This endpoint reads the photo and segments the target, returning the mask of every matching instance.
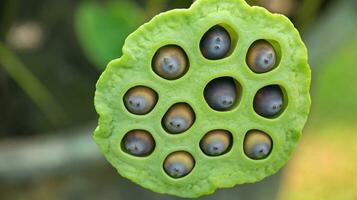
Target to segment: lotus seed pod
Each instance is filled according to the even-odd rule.
[[[172,80],[179,78],[185,74],[188,68],[188,59],[185,53],[180,47],[173,45],[169,45],[159,49],[154,56],[152,66],[153,64],[153,70],[160,76],[165,79]]]
[[[237,99],[237,90],[236,85],[233,79],[228,77],[221,77],[223,78],[219,78],[215,79],[208,84],[204,91],[204,95],[207,102],[212,109],[219,111],[225,111],[231,109],[234,105]]]
[[[223,154],[227,152],[232,144],[232,135],[228,131],[222,130],[215,130],[206,134],[203,138],[200,143],[200,146],[202,150],[206,155],[211,156],[218,156]]]
[[[257,160],[266,158],[270,153],[272,148],[272,141],[270,137],[265,133],[260,131],[254,130],[247,133],[244,140],[244,151],[247,156],[252,159]]]
[[[135,130],[126,134],[122,141],[122,147],[124,151],[132,155],[141,157],[149,155],[153,150],[155,146],[155,142],[153,138],[149,132],[141,130]]]
[[[307,58],[307,51],[298,32],[287,18],[281,15],[269,13],[266,9],[257,6],[251,7],[243,0],[196,0],[189,9],[172,10],[156,16],[150,21],[141,26],[126,39],[121,57],[110,62],[98,81],[95,96],[95,108],[99,115],[99,123],[94,135],[94,139],[107,159],[121,175],[144,187],[156,192],[191,198],[212,193],[219,188],[231,187],[237,184],[257,182],[281,169],[288,161],[302,133],[303,128],[307,120],[311,103],[309,94],[311,74]],[[150,113],[144,114],[133,114],[121,100],[132,86],[152,87],[157,95],[157,101]],[[147,130],[155,140],[155,150],[144,157],[129,154],[121,141],[130,130]],[[247,134],[247,130],[260,130],[270,137],[271,146],[260,136],[256,139]],[[230,130],[229,145],[224,151],[228,137],[219,135],[204,136],[213,130]],[[184,73],[176,71],[170,75],[170,61],[185,58],[186,64],[173,63],[172,68],[178,66]],[[217,35],[221,38],[219,42],[221,54],[214,51],[215,40],[210,39]],[[164,53],[169,57],[160,70],[154,63],[165,58]],[[248,58],[255,58],[254,66],[267,72],[255,72]],[[213,44],[213,51],[206,55],[203,46]],[[271,47],[276,55],[265,64],[264,57],[270,58]],[[214,148],[217,140],[224,147],[219,147]],[[181,153],[176,156],[174,152],[189,152],[189,155]],[[257,92],[263,88],[268,88],[266,92]],[[175,51],[181,56],[169,54]],[[258,53],[263,49],[263,57]],[[182,159],[176,164],[172,161]]]
[[[270,118],[275,116],[281,112],[283,108],[284,101],[284,97],[282,92],[279,86],[266,86],[258,91],[254,99],[254,110],[260,115],[264,117]]]
[[[139,86],[132,88],[126,93],[124,97],[124,101],[125,105],[129,112],[133,113],[134,114],[141,115],[149,113],[154,107],[157,101],[157,96],[156,92],[151,89],[147,87],[142,86]]]
[[[180,151],[172,153],[165,159],[164,164],[164,169],[165,171],[170,177],[175,178],[181,178],[187,175],[191,172],[194,167],[195,163],[194,158],[188,152]]]
[[[229,51],[231,46],[231,41],[229,33],[222,27],[220,26],[214,26],[205,33],[200,43],[200,48],[202,53],[204,57],[211,60],[215,60],[220,59],[225,57]]]
[[[172,106],[167,112],[163,118],[162,123],[165,129],[170,133],[177,134],[177,133],[181,133],[189,129],[193,123],[194,121],[195,115],[191,107],[187,104],[183,103],[179,103]]]
[[[275,67],[276,61],[276,53],[274,49],[270,43],[264,40],[261,40],[254,42],[251,46],[248,51],[246,61],[247,59],[247,63],[251,70],[257,73],[262,73],[267,72],[271,70]]]

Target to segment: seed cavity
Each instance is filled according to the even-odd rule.
[[[280,114],[283,109],[284,101],[284,96],[282,91],[280,87],[276,85],[271,85],[262,88],[257,92],[254,98],[253,106],[256,113],[264,117],[269,118],[273,118]]]
[[[204,90],[204,96],[206,101],[211,108],[218,111],[227,111],[233,108],[238,100],[241,91],[240,90],[240,86],[236,84],[236,82],[233,78],[229,77],[222,77],[215,79],[208,83]]]
[[[190,128],[194,122],[195,118],[195,115],[193,110],[188,104],[184,103],[177,103],[169,108],[169,109],[164,116],[162,120],[162,124],[165,130],[170,133],[172,134],[176,134],[184,132]]]
[[[161,47],[156,53],[152,61],[152,67],[153,71],[161,77],[168,80],[173,80],[177,79],[181,77],[187,72],[189,64],[188,58],[186,54],[182,48],[176,45],[166,45],[168,46]]]
[[[250,47],[247,54],[246,59],[247,64],[252,71],[256,73],[265,73],[272,70],[276,65],[277,61],[276,54],[276,52],[274,48],[268,41],[264,40],[258,40],[253,43]]]
[[[163,166],[165,171],[170,177],[175,178],[181,178],[187,175],[191,172],[195,165],[195,161],[193,157],[190,153],[183,151],[178,151],[170,154],[165,160]]]
[[[152,136],[148,131],[142,130],[134,130],[129,132],[128,132],[124,137],[121,143],[121,148],[122,146],[123,151],[129,154],[140,157],[144,157],[150,155],[153,151],[155,147],[155,142]]]
[[[231,146],[232,146],[232,135],[229,131],[223,130],[216,130],[209,132],[201,139],[200,143],[200,147],[201,149],[206,155],[211,156],[219,156],[224,154],[229,151]]]
[[[244,151],[247,156],[252,159],[257,160],[263,159],[269,156],[270,153],[273,146],[271,137],[267,134],[261,131],[257,130],[250,130],[246,135],[244,141]]]
[[[142,115],[149,113],[155,106],[158,100],[158,96],[156,92],[152,89],[145,86],[137,86],[128,90],[124,96],[124,104],[127,110],[133,114]]]
[[[226,57],[231,47],[231,39],[229,34],[226,29],[221,26],[217,25],[207,31],[202,38],[200,42],[200,47],[202,55],[206,58],[210,60],[217,60]]]

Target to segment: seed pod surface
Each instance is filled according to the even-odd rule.
[[[287,18],[281,15],[274,15],[259,7],[251,7],[243,0],[196,0],[189,9],[175,9],[159,15],[139,28],[126,39],[122,57],[110,62],[98,81],[95,94],[95,108],[99,115],[99,121],[94,138],[106,158],[117,170],[121,175],[146,188],[159,193],[165,193],[182,197],[193,198],[212,193],[218,188],[230,187],[234,185],[259,181],[279,170],[287,163],[300,137],[309,112],[310,104],[310,82],[311,74],[307,59],[307,51],[297,31]],[[128,155],[128,151],[120,145],[126,133],[132,130],[147,130],[155,140],[155,150],[147,156]],[[141,108],[134,112],[123,103],[125,94],[132,86],[141,86],[153,88],[158,97],[150,111]],[[177,152],[189,152],[193,159],[187,158],[178,165],[166,165],[166,171],[164,162],[172,163],[170,153]],[[204,36],[212,27],[223,34],[222,40],[203,40]],[[232,135],[230,144],[226,150],[227,137],[222,134],[204,137],[212,130],[228,130]],[[247,134],[247,130],[261,130],[271,138],[271,146],[265,137],[250,138]],[[215,53],[214,41],[224,46],[222,53]],[[251,59],[259,62],[248,62],[249,58],[259,58],[259,49],[265,50],[261,59]],[[267,47],[267,43],[257,43],[262,46],[251,46],[256,41],[267,41],[271,46]],[[279,89],[269,89],[265,92],[257,92],[269,85]],[[248,63],[255,63],[257,72],[248,67]],[[213,43],[213,52],[203,52],[209,48]],[[248,53],[250,47],[257,48],[252,54]],[[271,47],[275,53],[275,65],[273,57]],[[231,41],[225,40],[227,33]],[[264,57],[269,58],[266,65]],[[251,141],[260,141],[257,145]]]

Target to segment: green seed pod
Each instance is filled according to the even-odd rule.
[[[98,81],[95,96],[95,108],[99,115],[99,123],[94,135],[94,139],[107,159],[121,175],[144,187],[157,192],[192,198],[211,193],[218,188],[232,187],[237,184],[249,183],[259,181],[277,171],[286,164],[300,137],[309,112],[310,104],[309,90],[311,74],[307,59],[307,51],[297,31],[288,19],[282,15],[272,14],[260,7],[251,7],[243,0],[196,0],[189,9],[175,9],[159,15],[139,28],[125,40],[122,57],[110,62]],[[170,46],[180,47],[187,57],[187,71],[173,80],[154,71],[153,63],[159,49]],[[159,98],[154,108],[146,115],[133,115],[120,100],[133,85],[138,85],[154,88]],[[236,100],[221,112],[210,106],[205,95],[205,90],[211,81],[221,77],[230,77],[235,84]],[[259,90],[267,86],[279,86],[284,93],[282,110],[273,116],[259,117],[254,106],[254,98]],[[155,150],[144,158],[128,155],[123,147],[118,147],[125,135],[129,130],[147,130],[155,140]],[[262,74],[256,73],[247,66],[247,60],[249,49],[255,41],[267,41],[274,48],[276,61],[273,68]],[[206,31],[218,26],[224,28],[230,37],[229,52],[214,60],[204,57],[200,46]],[[189,105],[194,112],[189,128],[181,134],[169,131],[164,119],[171,111],[170,107],[179,103]],[[229,130],[232,136],[231,145],[221,156],[204,155],[202,145],[212,146],[207,142],[200,142],[210,130]],[[263,158],[248,144],[244,152],[244,133],[248,130],[261,130],[268,134],[274,146],[266,158],[258,161],[249,157],[248,152],[253,152],[251,157]],[[165,170],[165,160],[171,153],[179,151],[190,152],[195,167],[185,176],[180,177],[179,173],[175,174],[175,167]],[[222,91],[217,87],[213,93]]]
[[[169,45],[159,49],[156,53],[153,59],[152,64],[153,70],[160,76],[165,79],[172,80],[177,79],[184,75],[188,69],[188,60],[187,56],[184,51],[180,47],[173,45]]]
[[[134,113],[132,114],[143,115],[149,113],[154,107],[157,101],[157,95],[155,91],[147,87],[142,86],[139,86],[132,88],[125,94],[124,99],[124,103],[129,112]]]
[[[155,142],[153,138],[149,132],[141,130],[133,130],[126,134],[122,141],[122,149],[126,152],[132,155],[141,157],[144,156],[148,156],[153,151],[155,146]]]
[[[200,146],[202,150],[206,155],[211,156],[218,156],[223,154],[227,152],[232,144],[232,135],[228,131],[222,130],[215,130],[206,134],[202,139],[200,143]]]
[[[194,121],[195,117],[195,115],[191,107],[187,104],[183,103],[179,103],[172,106],[167,112],[163,118],[162,123],[165,129],[170,133],[177,134],[177,133],[181,133],[189,129],[192,125]]]
[[[262,73],[267,72],[271,70],[275,67],[276,63],[276,53],[274,49],[270,43],[264,40],[258,40],[252,44],[248,51],[246,61],[251,70],[257,73]]]
[[[191,154],[187,152],[181,151],[176,152],[172,153],[165,159],[164,164],[164,169],[165,171],[170,177],[175,178],[181,178],[189,174],[192,170],[195,164],[195,161]]]
[[[273,145],[270,136],[263,132],[255,130],[254,130],[247,133],[244,140],[244,151],[247,156],[252,159],[257,160],[266,158],[270,153]]]

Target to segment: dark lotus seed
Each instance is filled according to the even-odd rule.
[[[183,103],[179,103],[174,105],[168,110],[163,119],[163,125],[168,132],[174,134],[181,133],[189,129],[190,128],[194,121],[195,115],[191,107],[187,104]]]
[[[212,109],[219,111],[225,111],[231,109],[235,103],[237,98],[237,91],[235,82],[232,78],[226,77],[221,77],[223,78],[219,78],[215,79],[209,83],[206,87],[204,91],[204,95],[207,102]]]
[[[157,101],[157,96],[156,92],[151,89],[147,87],[142,86],[138,86],[133,88],[132,88],[125,94],[124,98],[124,102],[125,106],[130,112],[134,114],[141,115],[149,113],[154,107]]]
[[[215,60],[224,58],[226,56],[230,49],[231,43],[231,39],[229,34],[223,27],[219,26],[214,26],[206,32],[201,40],[200,44],[200,48],[202,53],[204,57],[211,60]]]
[[[248,51],[246,61],[247,59],[247,63],[251,70],[257,73],[262,73],[267,72],[273,69],[276,63],[276,53],[274,49],[270,43],[264,40],[260,40],[255,42],[251,45],[251,46]]]
[[[153,138],[149,132],[142,130],[133,130],[125,135],[122,141],[122,147],[124,151],[132,155],[141,157],[149,155],[153,150],[155,146],[155,143]]]
[[[283,104],[284,102],[283,98],[283,94],[279,86],[267,86],[259,90],[255,96],[253,106],[254,104],[254,110],[260,115],[264,117],[269,117],[267,118],[273,117],[278,114],[280,113],[283,108]]]
[[[272,148],[272,141],[270,137],[265,133],[260,131],[254,130],[252,130],[247,133],[244,140],[244,151],[247,156],[252,159],[257,160],[266,158],[270,153]]]
[[[172,80],[179,78],[184,75],[187,70],[188,66],[188,59],[185,53],[180,47],[173,45],[168,45],[170,46],[165,46],[159,49],[156,53],[153,59],[153,70],[161,77],[165,79]]]
[[[222,130],[215,130],[206,134],[203,138],[200,143],[200,146],[202,150],[206,155],[213,156],[218,156],[223,154],[227,152],[228,149],[231,145],[231,135],[228,131]]]
[[[193,157],[189,153],[181,151],[177,152],[175,152],[170,154],[165,160],[164,163],[164,169],[165,171],[170,177],[175,178],[180,178],[185,176],[191,172],[195,164],[195,161]]]

